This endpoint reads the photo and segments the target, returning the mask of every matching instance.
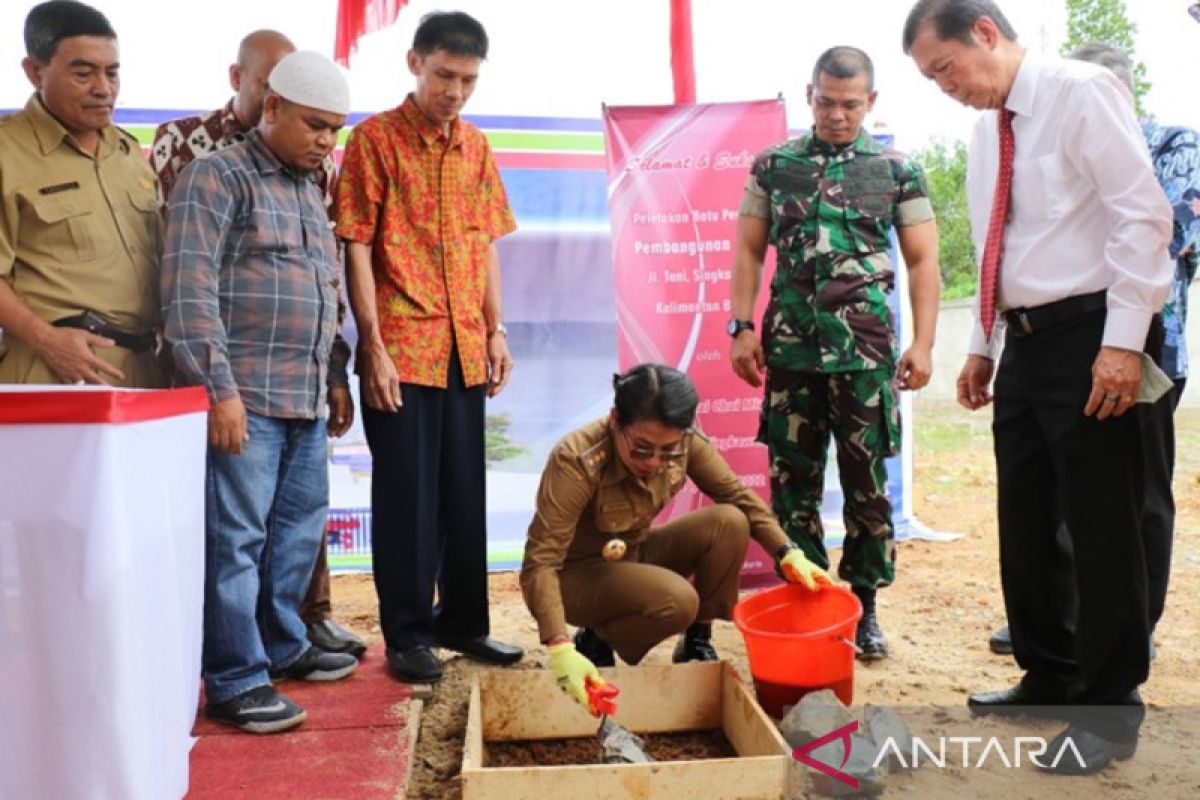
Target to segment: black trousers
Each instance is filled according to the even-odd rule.
[[[469,636],[489,634],[486,558],[485,409],[486,385],[465,388],[457,352],[451,353],[448,389],[401,384],[403,406],[396,414],[363,407],[363,421],[372,459],[372,550],[374,579],[379,600],[381,627],[387,647],[399,650],[432,643],[436,633]]]
[[[1092,385],[1091,368],[1100,346],[1106,314],[1102,309],[1026,337],[1008,337],[996,378],[993,429],[998,485],[1001,577],[1016,659],[1026,673],[1025,681],[1061,694],[1078,706],[1133,706],[1115,717],[1089,720],[1096,733],[1118,741],[1135,735],[1144,712],[1135,690],[1147,678],[1149,669],[1147,568],[1142,529],[1145,480],[1143,406],[1102,422],[1082,414]],[[1064,575],[1056,533],[1061,519],[1066,525],[1073,549],[1072,568]],[[1077,609],[1071,626],[1062,606],[1073,589]]]
[[[1144,452],[1146,460],[1146,493],[1143,527],[1148,573],[1149,601],[1149,624],[1152,632],[1163,615],[1169,583],[1176,510],[1172,486],[1175,462],[1175,439],[1174,414],[1180,401],[1186,380],[1176,380],[1173,388],[1149,409],[1145,433]]]

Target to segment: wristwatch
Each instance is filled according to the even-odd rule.
[[[728,321],[726,329],[728,334],[732,337],[736,337],[741,331],[746,330],[755,331],[755,324],[749,320],[733,318]]]
[[[503,334],[506,338],[509,332],[503,323],[497,323],[495,327],[488,335],[488,337],[495,334]]]

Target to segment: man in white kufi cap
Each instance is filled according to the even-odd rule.
[[[236,60],[228,69],[229,83],[235,94],[221,107],[199,115],[187,115],[165,122],[158,127],[150,151],[151,164],[157,176],[164,206],[169,198],[178,176],[187,164],[232,146],[244,140],[261,119],[270,74],[279,61],[296,50],[295,45],[280,31],[260,29],[248,33],[239,43]],[[298,613],[306,624],[309,641],[323,650],[334,652],[349,652],[361,659],[367,647],[361,639],[334,619],[325,541],[323,536],[306,595]],[[347,369],[351,354],[350,346],[339,336],[334,343],[330,359],[329,408],[329,433],[338,438],[352,428],[355,410],[349,387]],[[327,212],[332,212],[336,166],[331,155],[327,156],[321,167],[314,171],[314,179],[322,189]]]
[[[252,733],[269,733],[293,727],[306,719],[304,710],[270,686],[273,678],[331,681],[350,675],[359,662],[350,654],[326,652],[310,644],[299,612],[325,525],[328,504],[325,412],[330,353],[337,328],[339,265],[321,191],[312,176],[333,149],[350,107],[346,78],[328,58],[312,52],[295,52],[283,57],[270,73],[261,120],[242,142],[186,166],[170,197],[162,285],[166,337],[181,383],[206,387],[210,398],[206,514],[207,551],[203,662],[208,717]]]
[[[348,115],[350,108],[349,87],[339,68],[328,58],[313,51],[298,51],[283,57],[268,77],[268,88],[289,101],[315,109],[343,116]]]

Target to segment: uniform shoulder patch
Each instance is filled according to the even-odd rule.
[[[576,457],[587,475],[594,476],[601,472],[609,460],[611,453],[611,444],[607,439],[598,442],[582,452]]]

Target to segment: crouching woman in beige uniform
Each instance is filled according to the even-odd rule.
[[[830,580],[784,534],[764,501],[740,480],[703,434],[692,428],[699,396],[686,374],[666,366],[642,364],[614,378],[614,407],[609,415],[569,434],[554,447],[543,474],[527,539],[520,581],[525,600],[538,625],[541,640],[549,646],[553,668],[561,687],[586,707],[583,677],[596,674],[595,667],[614,665],[614,650],[626,663],[637,664],[658,642],[686,630],[674,652],[674,662],[717,659],[711,643],[711,620],[730,619],[737,596],[738,579],[750,535],[774,556],[778,569],[787,579],[815,589],[817,582]],[[689,478],[714,504],[654,528],[650,524]],[[566,624],[580,626],[571,642]]]

